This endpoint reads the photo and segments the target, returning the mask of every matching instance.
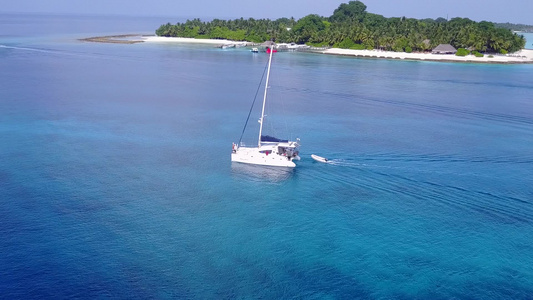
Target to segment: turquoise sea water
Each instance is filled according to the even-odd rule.
[[[431,299],[525,299],[533,296],[533,65],[489,65],[359,59],[311,54],[279,53],[274,57],[272,95],[284,105],[273,114],[277,128],[301,139],[301,160],[294,170],[239,165],[230,163],[231,143],[237,141],[268,57],[243,49],[221,50],[210,46],[153,44],[118,45],[77,42],[77,38],[109,33],[150,32],[168,20],[125,18],[1,15],[0,40],[0,296],[7,299],[50,298],[185,298],[189,299],[260,298],[352,299],[356,298]],[[309,156],[313,153],[331,158],[332,164],[314,163]],[[251,128],[244,140],[253,142],[257,116],[252,116]]]
[[[521,33],[526,39],[526,49],[533,49],[533,33]]]

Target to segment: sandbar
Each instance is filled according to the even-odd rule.
[[[124,34],[122,35],[100,36],[80,39],[80,41],[87,42],[105,43],[122,44],[131,44],[140,43],[144,42],[144,38],[145,36],[138,34]]]

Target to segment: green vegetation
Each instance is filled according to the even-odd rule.
[[[216,19],[210,22],[203,22],[199,19],[188,20],[184,23],[178,23],[175,25],[168,23],[160,26],[156,31],[156,35],[160,36],[175,37],[203,38],[212,39],[228,39],[238,41],[247,41],[260,43],[271,39],[273,33],[287,31],[287,28],[293,27],[297,22],[293,19],[288,19],[284,18],[273,21],[266,19],[256,20],[251,18],[247,20],[241,19],[232,20],[228,21]]]
[[[349,38],[345,39],[339,43],[334,44],[333,47],[337,48],[348,49],[358,50],[362,50],[366,49],[364,44],[357,44],[351,39],[347,39]]]
[[[466,50],[468,49],[463,48],[459,48],[456,53],[455,55],[458,56],[466,56],[470,54],[470,51]]]
[[[464,18],[454,18],[448,21],[444,18],[420,20],[402,17],[398,18],[386,18],[381,15],[366,12],[366,5],[359,1],[350,1],[339,6],[330,17],[322,17],[313,13],[296,21],[294,18],[281,18],[274,21],[267,19],[239,19],[226,21],[217,19],[210,22],[203,22],[199,19],[188,20],[184,23],[178,23],[174,25],[168,23],[161,26],[155,31],[158,36],[165,36],[222,39],[229,39],[239,41],[249,41],[258,43],[268,40],[274,40],[278,42],[288,42],[305,43],[309,45],[331,46],[350,49],[378,49],[401,52],[422,51],[428,51],[440,44],[450,44],[456,48],[462,48],[491,53],[514,52],[524,48],[526,42],[524,36],[513,33],[508,29],[496,27],[494,23],[484,21],[477,22]]]
[[[529,32],[529,33],[533,32],[533,25],[518,24],[506,23],[495,23],[495,27],[507,29],[512,31]]]

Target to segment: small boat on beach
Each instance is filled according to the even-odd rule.
[[[277,49],[276,49],[272,47],[273,48],[269,47],[266,47],[266,53],[269,54],[272,52],[276,53],[277,51],[278,53]]]

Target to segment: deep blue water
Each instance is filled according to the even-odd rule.
[[[230,163],[231,143],[238,140],[267,58],[264,54],[252,54],[246,49],[221,50],[210,46],[153,44],[117,45],[78,42],[77,38],[109,33],[150,32],[169,20],[150,18],[126,18],[0,15],[0,298],[189,298],[193,299],[254,298],[352,299],[357,298],[436,299],[527,299],[533,294],[533,65],[493,65],[375,60],[309,54],[279,53],[274,57],[272,95],[283,107],[271,110],[277,127],[302,140],[301,160],[294,170],[239,165]],[[332,164],[314,163],[309,156],[313,153],[331,158]],[[257,113],[244,140],[254,142]]]

